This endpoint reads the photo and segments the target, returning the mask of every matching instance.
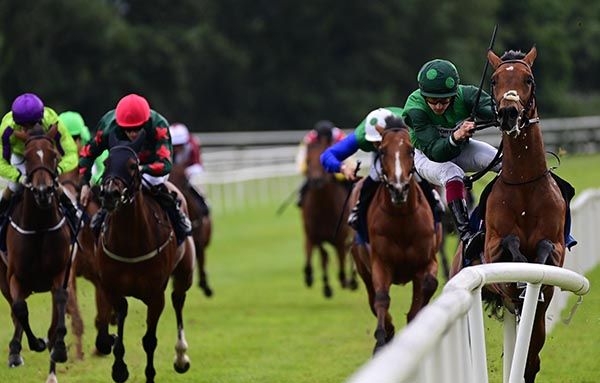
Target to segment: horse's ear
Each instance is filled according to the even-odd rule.
[[[487,56],[488,60],[492,66],[495,71],[501,63],[502,61],[491,49],[489,50],[488,51]]]
[[[535,44],[523,59],[531,68],[533,65],[533,63],[537,56],[537,50],[535,46]]]
[[[146,134],[145,130],[140,130],[139,134],[138,135],[134,141],[128,145],[131,148],[137,153],[139,153],[145,140],[145,136]]]
[[[13,133],[17,139],[18,139],[24,142],[29,138],[29,136],[28,132],[24,131],[14,131]]]
[[[53,140],[56,135],[58,128],[58,127],[57,123],[51,125],[50,126],[46,135],[48,137]]]

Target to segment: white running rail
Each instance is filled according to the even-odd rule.
[[[484,285],[494,283],[528,282],[522,313],[518,325],[515,316],[505,311],[504,320],[504,383],[522,383],[525,363],[538,296],[542,284],[555,286],[578,295],[585,295],[589,290],[589,283],[586,278],[572,271],[554,266],[516,263],[498,263],[470,267],[463,270],[447,283],[441,296],[427,306],[387,345],[369,362],[350,378],[349,383],[423,383],[427,382],[444,383],[488,383],[481,291]]]

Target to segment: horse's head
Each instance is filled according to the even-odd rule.
[[[376,126],[376,128],[382,137],[378,150],[378,154],[381,164],[381,177],[384,184],[390,192],[392,203],[398,205],[407,201],[410,184],[414,171],[414,150],[411,144],[408,128],[401,118],[391,116],[386,119],[386,127]]]
[[[25,146],[24,157],[26,172],[26,178],[25,187],[32,192],[36,204],[41,208],[47,209],[51,207],[54,199],[54,195],[58,185],[57,178],[57,169],[59,154],[55,147],[53,138],[57,132],[57,126],[53,125],[47,134],[39,123],[26,131],[14,132],[17,138],[25,141]]]
[[[320,161],[321,154],[331,145],[332,141],[331,136],[319,135],[316,141],[307,145],[306,160],[308,185],[311,187],[318,188],[322,186],[333,177],[333,175],[325,171]]]
[[[133,142],[123,141],[118,141],[113,133],[109,138],[109,154],[105,161],[105,170],[100,195],[102,206],[109,211],[113,211],[122,205],[132,203],[136,192],[140,190],[141,186],[141,178],[139,168],[139,159],[137,155],[141,148],[145,137],[144,131]]]
[[[534,47],[527,54],[517,51],[508,51],[500,59],[492,50],[488,51],[488,59],[494,70],[491,79],[491,87],[493,100],[497,109],[497,117],[499,121],[501,130],[509,134],[514,132],[517,136],[522,129],[530,124],[530,120],[536,117],[535,96],[535,83],[532,71],[532,66],[537,54],[536,48]]]

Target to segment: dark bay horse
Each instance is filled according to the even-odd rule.
[[[46,134],[41,126],[37,125],[28,132],[13,132],[18,139],[25,141],[24,159],[26,170],[26,179],[21,200],[16,204],[7,229],[7,253],[0,265],[0,289],[11,306],[13,322],[15,329],[9,348],[8,366],[14,367],[23,364],[23,359],[20,354],[22,333],[25,332],[31,350],[40,352],[46,349],[46,342],[34,334],[31,328],[26,298],[33,293],[50,291],[52,295],[52,321],[48,331],[48,347],[50,351],[50,367],[48,382],[56,382],[55,364],[67,361],[67,352],[64,340],[66,332],[65,313],[68,295],[64,286],[70,253],[70,233],[66,219],[60,210],[56,193],[58,182],[57,166],[60,155],[55,146],[57,127],[53,126]]]
[[[502,170],[489,195],[486,210],[485,221],[486,235],[484,257],[485,262],[526,262],[552,265],[562,267],[565,253],[565,239],[564,235],[566,204],[558,185],[548,169],[537,109],[534,77],[531,69],[537,53],[535,47],[525,55],[520,52],[509,51],[500,58],[491,51],[488,52],[488,59],[494,70],[491,78],[493,99],[497,106],[497,114],[501,129],[504,152]],[[526,383],[533,383],[540,368],[539,354],[545,341],[545,314],[554,290],[552,286],[543,286],[544,300],[539,302],[536,311],[524,378]],[[518,314],[522,301],[518,299],[519,293],[515,284],[493,285],[495,292],[509,311]]]
[[[347,192],[346,189],[340,182],[336,181],[334,175],[326,172],[320,162],[320,154],[331,145],[331,138],[321,135],[316,142],[308,144],[306,157],[307,167],[307,189],[301,206],[305,241],[304,240],[305,257],[304,278],[307,286],[312,286],[313,282],[312,253],[316,246],[321,254],[322,278],[324,285],[323,290],[325,297],[329,298],[334,294],[329,281],[328,270],[329,256],[324,245],[329,242],[335,249],[339,263],[339,270],[338,277],[342,288],[356,286],[356,280],[353,285],[346,277],[346,255],[349,245],[349,227],[344,224],[339,226],[339,230],[335,233],[336,228],[339,218],[346,222],[349,211],[343,207]]]
[[[213,291],[209,285],[205,267],[206,259],[206,249],[210,242],[212,231],[212,221],[210,215],[204,214],[200,205],[193,193],[198,193],[191,188],[193,188],[188,179],[185,172],[185,166],[178,164],[173,164],[169,177],[169,181],[173,183],[183,194],[187,203],[189,213],[189,217],[192,223],[192,235],[196,252],[196,256],[199,279],[199,287],[207,297],[212,296]]]
[[[433,214],[425,196],[414,177],[414,152],[407,127],[401,119],[391,117],[386,120],[387,128],[376,127],[383,138],[379,148],[382,182],[379,186],[368,209],[367,218],[370,252],[362,245],[354,244],[352,250],[358,270],[366,286],[371,310],[377,318],[375,353],[392,339],[395,331],[389,311],[390,303],[389,291],[391,284],[404,284],[413,281],[413,294],[411,307],[407,315],[407,322],[411,321],[422,307],[427,304],[437,288],[438,282],[436,277],[438,266],[436,254],[441,241],[441,226],[434,227]],[[353,193],[356,200],[359,188]]]
[[[111,376],[115,382],[125,382],[130,374],[124,361],[123,329],[128,307],[126,296],[140,299],[147,307],[147,330],[142,340],[143,347],[147,357],[145,372],[146,382],[153,382],[156,374],[154,366],[154,353],[157,346],[156,330],[165,302],[164,293],[171,275],[173,280],[171,299],[176,314],[177,328],[176,358],[174,364],[175,371],[185,373],[190,365],[184,333],[182,311],[187,291],[192,283],[195,258],[193,243],[190,236],[178,247],[173,229],[166,213],[155,200],[143,191],[137,153],[145,137],[142,133],[134,142],[118,142],[112,135],[102,186],[101,198],[103,206],[108,212],[96,249],[97,264],[100,277],[100,288],[101,302],[106,302],[108,306],[98,312],[96,347],[100,353],[107,354],[113,349],[114,359]],[[117,334],[114,338],[107,332],[113,309],[117,318]],[[181,208],[186,209],[184,200]]]

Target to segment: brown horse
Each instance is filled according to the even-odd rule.
[[[112,379],[117,382],[125,382],[129,375],[124,359],[123,329],[128,307],[126,297],[131,296],[140,299],[147,307],[147,330],[142,340],[147,359],[145,374],[147,382],[153,382],[156,374],[154,366],[154,352],[157,346],[156,329],[165,303],[164,292],[170,276],[173,276],[172,304],[175,310],[177,323],[177,334],[175,370],[180,373],[186,372],[190,365],[184,333],[182,311],[187,291],[192,283],[195,258],[193,243],[189,236],[178,248],[174,233],[168,217],[158,203],[143,190],[137,154],[144,138],[142,133],[134,142],[118,142],[111,136],[111,146],[102,183],[102,205],[108,212],[96,251],[97,265],[100,276],[99,293],[102,301],[109,304],[98,312],[96,347],[99,352],[107,355],[112,347],[115,360],[112,369]],[[117,336],[113,338],[107,331],[113,309],[117,315]],[[186,209],[184,200],[181,208]]]
[[[328,270],[329,256],[323,244],[330,243],[335,249],[339,263],[339,270],[338,277],[342,288],[351,287],[356,288],[356,282],[348,281],[346,277],[346,257],[349,241],[349,230],[347,225],[339,225],[339,231],[335,232],[339,220],[346,221],[349,211],[344,205],[345,198],[347,193],[345,187],[339,182],[335,180],[334,175],[325,171],[320,162],[320,154],[331,145],[331,139],[322,135],[316,142],[308,144],[306,157],[307,169],[307,189],[301,206],[305,240],[304,245],[306,261],[304,269],[304,277],[306,285],[310,287],[313,283],[312,254],[315,247],[319,249],[323,274],[322,278],[324,285],[323,290],[325,297],[329,298],[334,294],[329,283]]]
[[[412,305],[407,315],[407,322],[411,321],[422,307],[428,303],[439,284],[436,277],[438,266],[436,256],[441,240],[441,227],[434,228],[433,214],[425,196],[414,177],[413,149],[410,139],[408,129],[402,120],[391,117],[386,120],[387,128],[376,127],[383,138],[378,150],[381,163],[381,182],[367,211],[367,222],[370,247],[370,252],[362,245],[354,244],[352,250],[358,270],[366,286],[371,310],[377,318],[375,353],[392,339],[395,331],[389,311],[390,303],[389,291],[391,284],[405,284],[412,281],[413,285]],[[353,197],[357,198],[358,189]]]
[[[0,289],[11,306],[13,322],[15,329],[9,348],[8,366],[14,367],[22,364],[24,359],[20,356],[22,335],[25,331],[30,349],[39,352],[46,348],[46,341],[35,336],[30,326],[26,299],[31,293],[51,291],[52,295],[52,321],[48,331],[48,346],[50,350],[50,368],[48,382],[56,381],[55,364],[67,361],[67,352],[64,340],[66,332],[65,313],[68,294],[64,286],[70,253],[70,234],[66,219],[60,211],[56,193],[57,189],[57,166],[60,154],[55,147],[56,126],[51,127],[47,134],[38,125],[28,132],[15,132],[14,135],[25,142],[24,160],[27,174],[21,201],[17,203],[10,219],[10,224],[7,229],[7,254],[0,263]]]
[[[90,226],[90,219],[82,220],[78,235],[77,242],[70,274],[68,286],[69,297],[67,304],[67,314],[71,316],[71,325],[72,331],[76,338],[76,351],[78,359],[83,359],[84,354],[81,340],[84,329],[83,321],[79,309],[77,294],[77,277],[82,276],[91,282],[97,288],[100,279],[97,270],[95,251],[95,237]],[[80,192],[79,183],[80,178],[78,170],[62,174],[59,179],[64,189],[74,201],[78,201]],[[95,194],[85,208],[85,213],[89,219],[99,210],[99,202]]]
[[[185,172],[185,166],[178,164],[173,164],[169,177],[169,181],[173,183],[183,194],[187,203],[189,213],[189,217],[192,223],[192,235],[195,247],[199,279],[199,287],[207,297],[213,296],[213,291],[209,285],[205,267],[206,259],[206,249],[210,242],[212,230],[212,221],[210,215],[202,213],[202,209],[194,193],[198,193],[193,188],[188,179]]]
[[[565,244],[564,234],[566,203],[556,182],[548,170],[535,96],[535,84],[532,68],[536,55],[535,47],[525,55],[520,52],[510,51],[500,58],[489,50],[488,59],[495,71],[491,78],[493,99],[497,105],[497,115],[503,135],[502,140],[504,151],[502,171],[492,188],[488,198],[485,219],[486,236],[484,258],[486,262],[529,262],[563,267]],[[553,287],[547,285],[542,289],[545,300],[538,302],[524,378],[527,383],[533,382],[540,367],[539,355],[545,340],[545,314],[553,293]],[[513,313],[518,312],[522,303],[518,298],[519,294],[514,283],[492,286],[506,308]]]

